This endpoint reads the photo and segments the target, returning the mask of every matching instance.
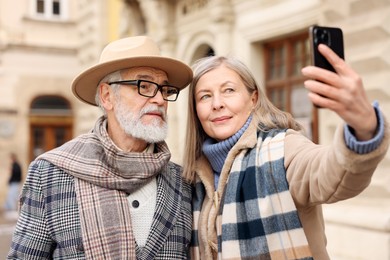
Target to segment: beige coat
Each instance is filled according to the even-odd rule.
[[[389,145],[389,135],[387,122],[385,122],[385,136],[380,146],[371,153],[360,155],[348,149],[345,145],[342,125],[337,129],[332,145],[316,145],[299,133],[292,130],[287,130],[285,141],[285,159],[284,163],[287,170],[287,178],[292,196],[296,205],[301,222],[314,258],[318,260],[325,260],[329,258],[326,248],[326,241],[321,204],[332,203],[354,197],[363,191],[370,183],[371,178],[378,164],[385,155]],[[210,214],[200,214],[199,223],[194,224],[198,226],[200,243],[200,255],[194,258],[209,259],[216,259],[216,232],[214,228],[220,196],[226,183],[232,163],[239,150],[253,148],[256,143],[256,122],[252,122],[242,137],[232,149],[229,154],[222,170],[217,190],[214,191],[214,182],[210,165],[204,157],[198,161],[197,174],[205,186],[207,194],[202,206]]]

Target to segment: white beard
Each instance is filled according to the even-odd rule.
[[[149,143],[155,143],[163,141],[166,139],[168,131],[167,120],[167,116],[165,111],[163,108],[151,105],[142,109],[138,115],[136,115],[128,109],[119,101],[115,106],[115,116],[123,130],[124,130],[126,134],[136,138],[144,140]],[[160,119],[153,119],[150,124],[146,125],[142,123],[141,119],[144,114],[153,111],[157,111],[161,112],[163,121],[162,124]]]

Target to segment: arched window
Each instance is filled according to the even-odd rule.
[[[31,105],[31,114],[42,114],[46,115],[50,114],[61,115],[70,115],[71,113],[69,102],[65,99],[61,97],[57,96],[40,96],[33,100],[32,104]]]
[[[193,62],[201,58],[211,56],[215,56],[215,52],[214,49],[207,44],[203,44],[199,46],[198,46],[193,56],[192,61]]]
[[[39,155],[45,152],[61,145],[72,138],[73,121],[72,112],[69,102],[64,98],[57,96],[39,96],[32,101],[30,108],[30,159],[33,160]]]

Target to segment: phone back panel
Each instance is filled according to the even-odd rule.
[[[333,27],[311,26],[309,31],[310,35],[311,50],[312,54],[312,64],[316,66],[335,72],[335,71],[331,64],[319,53],[318,49],[318,45],[321,43],[325,44],[333,50],[340,58],[344,59],[343,33],[341,29]]]

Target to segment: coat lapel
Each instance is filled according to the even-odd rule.
[[[168,238],[171,234],[179,215],[182,198],[181,193],[182,185],[182,181],[179,173],[175,173],[174,169],[172,170],[169,163],[164,172],[157,177],[158,188],[157,193],[157,202],[150,233],[145,247],[141,249],[137,250],[137,258],[142,259],[154,259],[157,254],[161,249]]]

